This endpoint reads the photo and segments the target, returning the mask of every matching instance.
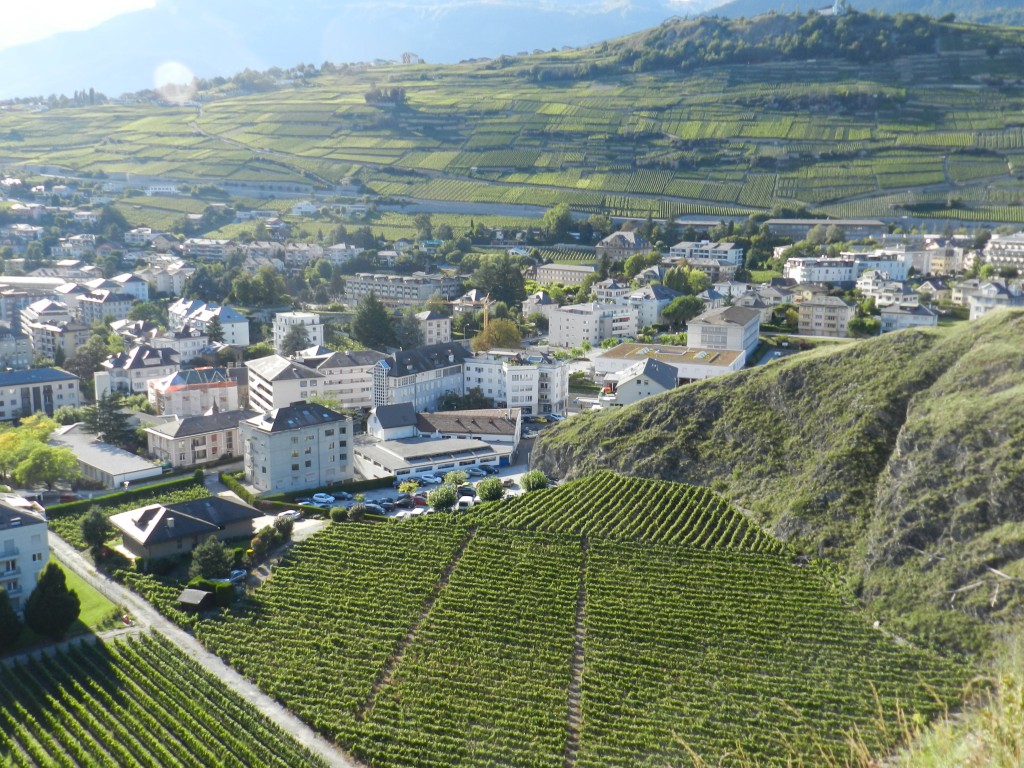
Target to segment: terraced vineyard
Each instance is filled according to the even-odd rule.
[[[375,767],[509,764],[529,766],[695,765],[694,754],[714,765],[739,765],[744,754],[766,765],[785,765],[789,757],[812,761],[820,748],[844,751],[846,735],[856,727],[870,746],[885,749],[897,738],[896,713],[927,719],[956,700],[967,670],[937,655],[898,645],[851,608],[852,598],[827,568],[799,560],[707,489],[602,474],[481,508],[469,514],[432,516],[376,525],[335,524],[298,546],[270,581],[232,614],[197,623],[196,633],[207,645],[358,758]]]
[[[181,653],[164,636],[155,634],[108,644],[80,645],[47,658],[9,667],[0,678],[0,763],[21,768],[55,766],[108,767],[145,766],[159,768],[166,766],[279,766],[285,768],[322,765],[321,761]]]

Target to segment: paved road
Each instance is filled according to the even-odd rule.
[[[337,749],[285,708],[258,689],[255,685],[224,663],[220,658],[206,650],[195,638],[161,615],[153,606],[130,590],[101,574],[78,552],[51,531],[49,537],[51,552],[63,564],[117,605],[123,606],[131,615],[139,629],[153,628],[164,634],[187,655],[199,663],[312,752],[325,760],[328,765],[337,768],[358,768],[359,764]]]

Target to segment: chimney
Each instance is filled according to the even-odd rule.
[[[167,517],[166,520],[166,526],[169,530],[174,528],[175,518],[173,517]]]

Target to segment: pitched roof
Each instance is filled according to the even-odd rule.
[[[421,413],[416,416],[417,428],[421,433],[515,435],[516,426],[520,412],[519,407],[509,409],[485,409]]]
[[[447,319],[447,316],[442,313],[435,310],[426,310],[415,314],[416,320],[425,321],[433,321]]]
[[[376,406],[372,411],[383,429],[390,429],[405,426],[410,426],[417,423],[417,415],[412,403],[407,402],[390,405]]]
[[[635,299],[661,301],[670,301],[682,295],[680,292],[666,287],[659,283],[655,283],[646,285],[628,294],[628,298]]]
[[[181,438],[218,432],[237,427],[241,421],[257,416],[257,411],[247,410],[232,410],[182,418],[149,427],[145,431],[151,433],[174,438]]]
[[[113,515],[109,521],[125,535],[146,547],[224,530],[229,524],[258,517],[263,513],[254,508],[226,498],[213,496],[192,501],[167,504],[154,504]]]
[[[78,377],[66,371],[54,368],[39,368],[39,369],[4,371],[0,371],[0,387],[39,384],[62,381],[79,381]]]
[[[155,348],[145,344],[141,344],[134,347],[126,352],[122,352],[111,356],[101,364],[107,369],[130,370],[139,370],[154,367],[160,367],[178,364],[178,353],[168,348]]]
[[[753,319],[760,319],[760,313],[753,309],[737,306],[727,306],[706,311],[691,322],[721,325],[746,326]]]
[[[319,378],[324,377],[318,371],[311,367],[276,354],[248,361],[246,365],[251,372],[268,381],[280,381]]]
[[[400,377],[438,369],[462,363],[472,355],[459,343],[442,343],[423,346],[397,352],[380,363],[390,367],[390,375]]]
[[[290,405],[274,409],[266,413],[246,419],[244,423],[265,432],[276,433],[329,423],[344,421],[348,418],[342,414],[320,405],[303,401],[298,401]]]
[[[643,376],[650,378],[665,389],[671,389],[676,386],[678,379],[678,370],[673,366],[650,357],[632,366],[619,375],[619,387],[625,382]]]
[[[181,389],[194,386],[220,386],[245,385],[247,377],[248,369],[241,368],[204,367],[193,369],[186,369],[178,371],[158,380],[153,386],[158,390],[164,392],[172,392]]]
[[[350,368],[370,366],[385,358],[386,354],[373,350],[362,350],[336,351],[320,346],[315,346],[299,352],[292,358],[311,368],[328,370],[340,368]]]

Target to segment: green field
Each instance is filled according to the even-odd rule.
[[[76,592],[80,601],[80,614],[76,623],[68,633],[72,635],[109,628],[117,621],[117,606],[97,591],[56,559],[52,559],[64,572],[68,588]]]
[[[827,565],[798,559],[707,489],[602,474],[456,516],[444,515],[373,525],[336,524],[295,548],[266,585],[235,610],[194,626],[204,643],[311,724],[372,766],[494,765],[549,766],[695,765],[694,754],[714,765],[740,765],[741,754],[764,765],[785,765],[789,758],[812,760],[821,747],[843,753],[846,736],[856,730],[872,750],[893,746],[899,714],[927,720],[958,700],[967,669],[932,653],[898,645],[850,607],[851,596]]]
[[[240,195],[295,199],[348,178],[373,195],[451,202],[547,206],[566,201],[575,209],[626,216],[739,215],[788,205],[837,216],[918,216],[952,220],[1024,222],[1024,187],[1018,177],[1024,155],[1024,87],[1016,77],[1021,30],[934,22],[920,25],[920,34],[904,19],[891,27],[904,36],[941,40],[928,51],[906,41],[873,57],[809,47],[804,57],[765,48],[762,62],[731,55],[678,66],[684,39],[707,51],[719,40],[740,38],[755,49],[769,21],[723,23],[674,20],[646,33],[582,50],[451,66],[398,66],[315,76],[300,87],[240,96],[210,92],[201,108],[108,105],[36,112],[11,110],[0,113],[0,158],[13,169],[21,162],[61,166],[77,173],[160,177],[187,183],[247,184]],[[132,222],[164,226],[181,213],[137,197],[120,206]],[[363,96],[382,77],[407,94],[401,107],[372,106]],[[833,24],[876,24],[863,14],[853,21],[810,19],[792,35],[819,36]],[[408,228],[386,224],[388,236]],[[800,23],[780,16],[775,25]]]
[[[8,669],[0,679],[0,758],[4,765],[21,767],[70,766],[85,768],[96,766],[176,766],[202,768],[209,766],[314,766],[323,764],[249,704],[180,652],[160,634],[153,634],[114,643],[84,644]]]

